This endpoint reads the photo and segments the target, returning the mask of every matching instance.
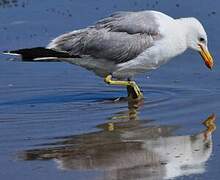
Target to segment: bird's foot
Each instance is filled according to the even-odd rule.
[[[129,83],[129,85],[127,85],[128,98],[131,100],[140,100],[144,98],[144,97],[140,89],[136,83],[137,82],[132,81],[128,81]]]
[[[107,84],[113,85],[126,86],[127,88],[128,95],[128,99],[133,101],[133,100],[137,101],[138,100],[142,100],[144,97],[140,89],[136,83],[135,81],[124,81],[112,80],[112,75],[109,75],[105,77],[104,80]]]

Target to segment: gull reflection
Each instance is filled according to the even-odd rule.
[[[91,133],[66,137],[59,141],[54,143],[48,144],[45,148],[29,150],[22,153],[22,158],[25,160],[44,160],[53,159],[57,163],[57,167],[63,170],[97,170],[103,172],[103,179],[140,179],[144,178],[151,179],[168,179],[180,176],[194,174],[203,173],[205,170],[205,164],[212,152],[212,134],[216,128],[215,123],[216,116],[211,114],[203,123],[205,128],[200,132],[190,135],[174,135],[176,130],[180,127],[172,125],[152,125],[152,120],[138,120],[138,109],[130,106],[129,111],[121,112],[117,114],[108,121],[110,122],[97,126],[101,131]]]

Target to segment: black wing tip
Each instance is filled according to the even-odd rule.
[[[11,51],[7,50],[1,51],[2,55],[3,54],[11,53]]]
[[[79,55],[72,55],[66,52],[57,51],[55,50],[43,47],[35,47],[33,48],[28,48],[15,50],[9,51],[3,51],[4,54],[12,55],[16,55],[18,56],[20,55],[23,61],[33,61],[37,58],[41,59],[42,58],[46,58],[51,59],[52,57],[61,58],[81,58],[81,56]]]
[[[12,51],[4,50],[6,51],[2,51],[1,54],[15,55],[21,55],[16,51]]]

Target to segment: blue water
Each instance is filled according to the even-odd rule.
[[[0,55],[0,178],[5,180],[54,179],[170,179],[219,179],[220,142],[219,138],[220,134],[218,129],[220,113],[219,58],[219,2],[215,0],[209,2],[196,0],[191,2],[181,0],[177,1],[171,0],[167,2],[140,0],[135,1],[129,0],[95,0],[73,0],[46,0],[42,1],[32,0],[20,0],[16,1],[0,1],[0,51],[20,48],[46,45],[51,39],[62,33],[87,26],[115,11],[151,9],[162,11],[174,17],[195,16],[202,21],[208,34],[209,42],[209,48],[215,59],[215,67],[211,72],[205,67],[200,57],[196,52],[188,51],[150,74],[144,74],[136,78],[143,91],[145,98],[144,103],[137,109],[129,106],[126,101],[113,102],[112,98],[126,96],[126,89],[107,86],[102,79],[79,67],[63,63],[24,63],[10,60],[10,56]],[[207,127],[202,124],[209,117],[208,122],[213,122]]]

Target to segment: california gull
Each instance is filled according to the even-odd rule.
[[[135,82],[131,80],[135,75],[141,73],[153,70],[168,62],[172,58],[182,53],[189,48],[199,52],[208,68],[213,68],[213,59],[208,50],[207,43],[207,35],[201,23],[194,17],[175,19],[163,13],[149,10],[136,12],[117,12],[108,17],[98,21],[95,25],[82,29],[73,31],[62,35],[52,40],[46,48],[40,47],[10,51],[8,53],[21,55],[22,59],[28,61],[63,61],[83,67],[94,72],[99,76],[104,77],[104,81],[109,84],[114,85],[126,86],[128,89],[132,89],[132,96],[135,98],[142,98],[143,96],[139,88]]]

